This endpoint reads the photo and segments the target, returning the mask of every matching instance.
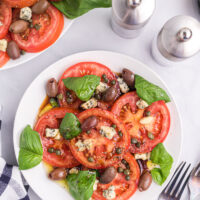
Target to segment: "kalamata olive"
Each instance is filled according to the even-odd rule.
[[[58,93],[58,86],[57,82],[55,78],[50,78],[52,79],[49,79],[46,85],[46,92],[49,97],[56,97]]]
[[[40,0],[35,4],[34,4],[32,8],[32,12],[36,14],[40,14],[45,13],[45,12],[48,8],[49,6],[49,2],[46,0]]]
[[[89,117],[85,120],[83,122],[81,125],[82,132],[83,130],[85,132],[90,130],[91,129],[96,127],[98,123],[98,118],[95,116],[91,116]]]
[[[67,172],[65,168],[58,168],[54,169],[49,175],[49,178],[53,180],[61,180],[66,178],[67,174]]]
[[[117,173],[117,169],[116,171],[115,167],[110,167],[106,168],[104,172],[103,173],[102,175],[101,173],[100,179],[100,183],[104,184],[108,184],[108,183],[112,182],[112,181],[115,177]]]
[[[129,70],[125,68],[122,70],[122,77],[123,79],[129,87],[133,88],[134,86],[134,73]]]
[[[108,102],[114,101],[118,95],[118,89],[114,86],[113,86],[109,88],[103,93],[103,99],[102,97],[103,101]]]
[[[7,49],[7,53],[10,58],[15,60],[16,59],[20,57],[20,50],[18,46],[15,41],[10,41],[8,44]]]
[[[140,192],[147,190],[150,186],[152,182],[152,177],[149,171],[144,171],[141,176],[140,178],[138,187]]]
[[[28,29],[29,23],[26,21],[22,20],[18,20],[14,22],[10,25],[9,30],[9,31],[14,33],[17,34],[22,33]]]

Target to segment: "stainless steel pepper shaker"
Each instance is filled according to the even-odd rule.
[[[152,49],[152,54],[156,61],[160,64],[166,66],[172,66],[180,61],[184,61],[184,60],[189,58],[196,54],[200,49],[200,23],[195,19],[189,16],[185,16],[181,15],[180,16],[176,16],[167,21],[163,27],[153,40]]]
[[[155,9],[155,0],[112,0],[112,15],[111,24],[114,31],[120,36],[126,38],[134,38],[138,36],[140,34],[144,27],[151,17]]]

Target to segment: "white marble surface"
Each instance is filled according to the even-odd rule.
[[[9,164],[16,164],[16,161],[13,148],[12,136],[13,122],[18,104],[25,90],[35,77],[44,69],[54,62],[68,55],[82,51],[95,50],[105,50],[114,51],[126,54],[142,61],[159,74],[168,85],[171,90],[178,105],[182,119],[183,131],[183,148],[181,160],[185,160],[192,163],[193,165],[200,161],[200,122],[199,118],[200,112],[199,104],[200,100],[200,54],[198,54],[191,59],[175,67],[167,68],[160,67],[151,57],[150,48],[154,35],[168,19],[176,15],[181,14],[190,15],[196,17],[195,11],[193,7],[192,0],[157,0],[157,4],[155,13],[141,36],[133,40],[127,40],[119,37],[110,29],[110,9],[100,9],[92,11],[76,20],[64,37],[62,38],[45,53],[31,61],[16,68],[0,72],[0,102],[3,106],[4,110],[3,115],[2,137],[3,143],[3,156]],[[31,199],[38,200],[36,196]],[[183,199],[188,199],[186,195]]]

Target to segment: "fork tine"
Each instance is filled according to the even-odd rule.
[[[188,182],[191,175],[192,171],[191,171],[188,176],[183,185],[178,195],[177,200],[180,200],[184,190]]]
[[[191,174],[193,176],[195,176],[200,167],[200,161],[198,164],[193,170]]]
[[[174,178],[174,176],[175,176],[177,172],[180,168],[184,162],[182,161],[176,169],[172,177],[169,182],[163,190],[164,191],[161,191],[165,193],[166,191],[166,190],[171,183]]]
[[[177,173],[175,171],[175,173],[172,178],[175,176],[175,177],[172,181],[172,183],[170,180],[169,189],[167,191],[168,194],[170,194],[175,185],[177,181],[179,176],[180,176],[180,174],[182,171],[186,163],[187,162],[183,162],[183,165],[181,162],[181,164],[177,169],[177,171],[176,169]]]
[[[180,187],[189,169],[191,165],[190,163],[187,168],[183,174],[176,187],[175,188],[174,192],[173,190],[172,197],[174,197],[175,198]]]

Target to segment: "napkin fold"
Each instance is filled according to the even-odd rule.
[[[28,195],[29,186],[21,174],[20,169],[19,171],[18,167],[7,164],[4,159],[0,157],[0,200],[28,200],[30,199]]]

